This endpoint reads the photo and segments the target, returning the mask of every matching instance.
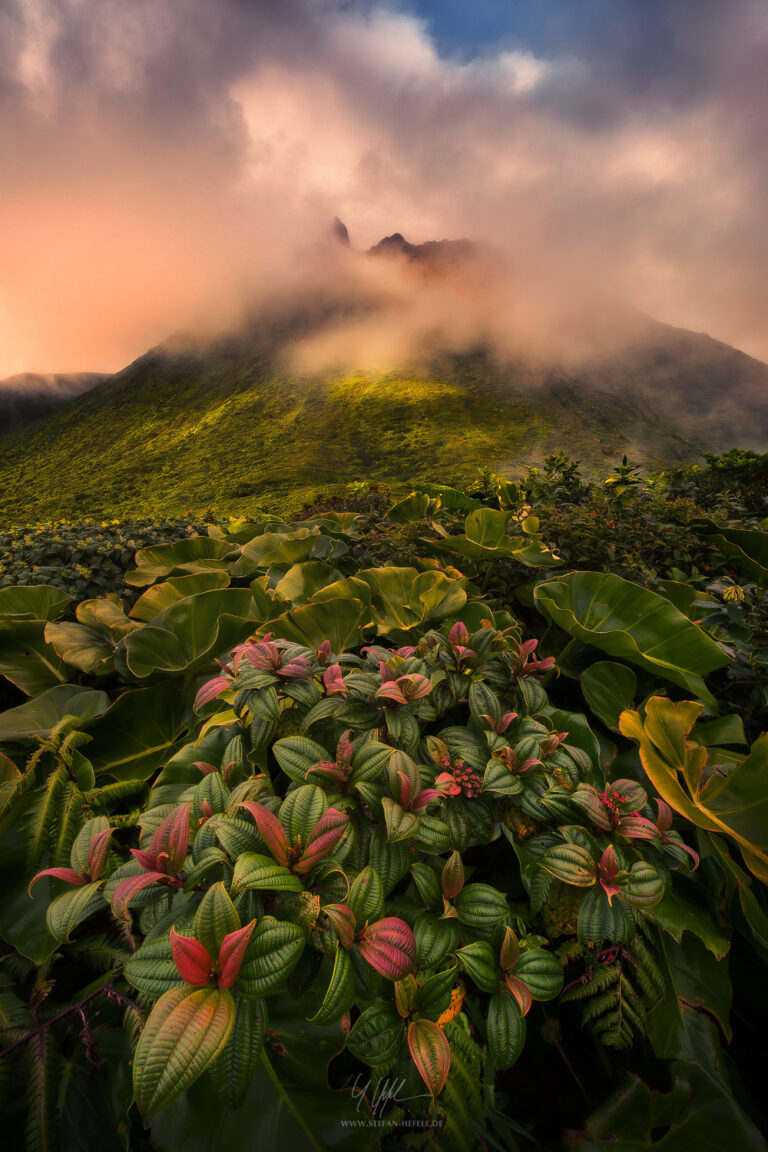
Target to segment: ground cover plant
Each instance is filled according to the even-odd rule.
[[[4,679],[0,765],[0,1079],[5,1129],[13,1147],[137,1149],[368,1148],[761,1148],[765,962],[768,945],[765,690],[768,537],[751,480],[761,459],[748,454],[674,476],[644,478],[625,460],[604,483],[583,481],[574,462],[557,456],[516,483],[484,473],[468,491],[436,483],[391,500],[362,486],[334,508],[308,507],[292,520],[227,521],[146,544],[98,595],[31,580],[0,588],[0,671]]]

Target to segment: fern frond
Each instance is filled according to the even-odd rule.
[[[57,765],[40,794],[33,802],[28,818],[27,860],[29,867],[33,867],[51,845],[52,832],[59,810],[60,805],[65,796],[68,780],[66,769],[61,765]]]

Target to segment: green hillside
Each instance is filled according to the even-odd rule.
[[[59,517],[198,514],[212,506],[218,514],[247,513],[258,507],[286,511],[361,478],[393,484],[435,479],[466,481],[484,464],[511,473],[561,447],[593,465],[642,444],[647,463],[658,464],[691,460],[706,442],[686,441],[630,388],[610,397],[564,377],[546,380],[524,368],[501,368],[483,353],[445,359],[428,375],[346,376],[320,380],[290,377],[276,369],[277,360],[242,341],[230,341],[204,353],[175,355],[157,349],[25,433],[5,438],[0,466],[0,512],[11,523]]]

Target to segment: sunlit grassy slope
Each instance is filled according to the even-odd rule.
[[[26,432],[0,441],[0,512],[7,522],[29,522],[54,517],[197,514],[211,507],[219,514],[250,514],[258,509],[288,512],[361,478],[396,486],[422,480],[467,482],[483,464],[513,475],[553,450],[564,449],[589,464],[600,464],[642,444],[642,456],[653,465],[694,458],[700,444],[683,439],[672,422],[666,422],[629,388],[611,396],[574,381],[536,379],[524,368],[499,367],[482,354],[446,358],[427,375],[341,376],[322,379],[300,379],[282,374],[268,356],[234,339],[204,353],[172,354],[156,349],[119,374]]]

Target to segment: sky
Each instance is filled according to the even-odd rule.
[[[389,4],[338,0],[0,0],[0,377],[23,371],[114,371],[175,330],[203,330],[232,322],[247,301],[267,301],[301,276],[306,255],[338,214],[360,249],[397,230],[415,241],[463,236],[494,244],[533,296],[557,289],[579,299],[593,289],[671,323],[703,331],[768,361],[768,2],[762,0],[395,0]]]

